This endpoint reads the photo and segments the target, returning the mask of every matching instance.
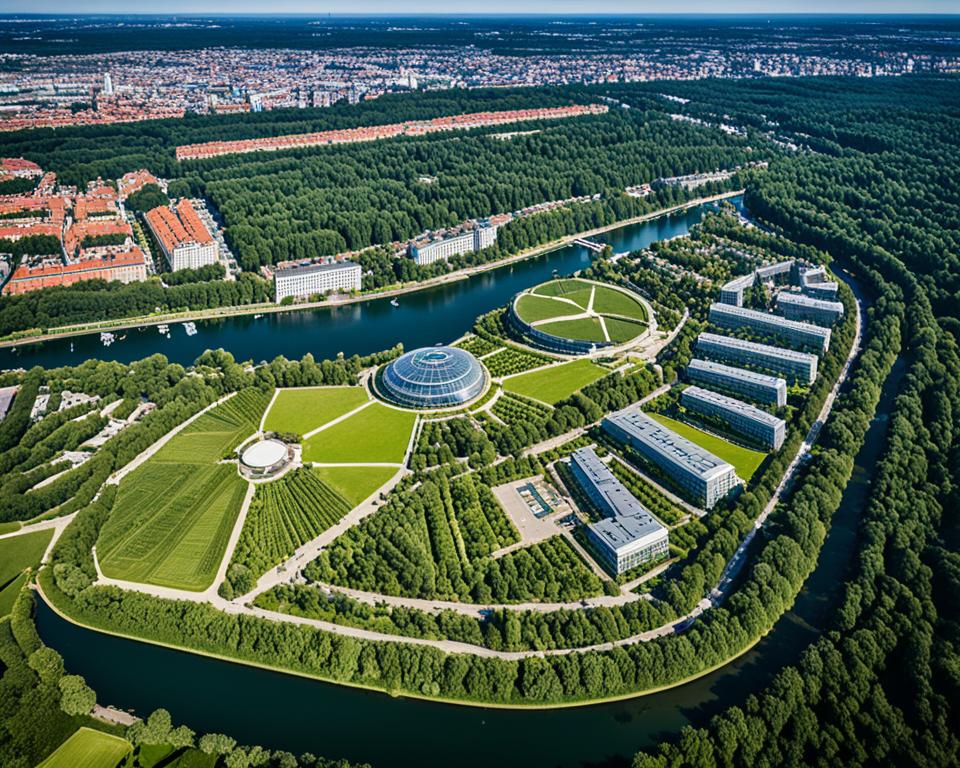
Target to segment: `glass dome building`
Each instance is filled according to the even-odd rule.
[[[383,397],[398,405],[414,408],[456,407],[472,400],[483,392],[486,382],[486,375],[483,367],[475,357],[467,351],[453,347],[440,346],[418,349],[405,353],[384,368],[378,383]]]

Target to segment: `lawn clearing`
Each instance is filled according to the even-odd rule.
[[[593,287],[591,283],[576,279],[564,279],[547,282],[535,288],[532,293],[541,296],[550,296],[566,298],[575,302],[583,309],[587,308]]]
[[[560,320],[547,323],[536,326],[537,330],[559,337],[570,339],[602,342],[606,340],[603,330],[598,319],[593,317],[588,317],[572,320]]]
[[[151,460],[126,477],[121,483],[113,509],[101,532],[97,544],[97,555],[104,574],[108,577],[201,592],[212,583],[223,556],[228,538],[240,509],[247,485],[238,475],[235,466],[227,464],[204,465],[159,463]]]
[[[645,330],[646,326],[638,322],[616,318],[605,317],[604,321],[610,340],[616,344],[624,343],[638,336]]]
[[[0,539],[0,587],[13,579],[26,568],[38,566],[45,551],[53,535],[53,528],[3,539]]]
[[[516,307],[518,315],[524,322],[531,323],[552,318],[581,314],[583,310],[579,307],[564,301],[558,301],[553,298],[527,294],[520,297],[517,301]]]
[[[589,361],[581,359],[515,376],[505,380],[503,384],[505,390],[551,404],[561,401],[583,387],[599,379],[609,372]]]
[[[24,573],[16,577],[3,588],[0,592],[0,618],[8,615],[11,611],[19,593],[27,579],[27,574]]]
[[[304,462],[333,463],[399,463],[403,460],[416,417],[415,413],[399,410],[375,403],[347,419],[319,432],[304,443],[303,458]]]
[[[748,482],[766,457],[766,453],[739,446],[685,423],[657,413],[648,413],[651,417],[670,429],[734,466],[737,474],[744,481]]]
[[[617,289],[603,286],[596,286],[596,290],[592,310],[599,314],[608,314],[619,315],[636,320],[647,321],[647,314],[643,305],[637,300]]]
[[[366,391],[361,387],[347,386],[343,387],[324,387],[280,390],[267,416],[264,426],[265,430],[283,433],[295,433],[302,436],[363,404],[368,399]]]
[[[342,496],[353,508],[362,502],[383,485],[396,473],[396,469],[388,467],[371,467],[357,466],[355,467],[321,467],[314,470],[317,475],[328,485]]]
[[[125,739],[85,727],[81,727],[37,768],[115,768],[132,750],[132,745]]]

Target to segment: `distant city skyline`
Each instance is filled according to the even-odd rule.
[[[135,13],[125,0],[89,0],[83,6],[83,14],[106,13],[126,15],[143,14],[216,14],[235,13],[271,15],[288,13],[345,16],[371,14],[384,15],[430,14],[475,16],[497,14],[588,15],[611,14],[721,15],[834,14],[957,14],[957,0],[919,0],[915,2],[900,0],[765,0],[732,0],[721,7],[711,0],[687,0],[680,11],[673,0],[598,0],[588,3],[583,0],[489,0],[479,9],[476,3],[463,0],[412,0],[404,4],[402,13],[398,14],[395,0],[356,0],[347,6],[336,2],[315,2],[311,0],[277,0],[267,7],[257,0],[151,0],[138,4]],[[4,14],[77,13],[76,4],[68,0],[7,0]]]

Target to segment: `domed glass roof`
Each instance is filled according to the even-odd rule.
[[[452,347],[441,346],[414,350],[405,354],[386,366],[381,379],[383,394],[386,398],[404,407],[429,408],[457,406],[476,398],[483,390],[486,381],[483,368],[473,355],[464,350]]]

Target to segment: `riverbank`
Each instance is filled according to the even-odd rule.
[[[24,347],[48,341],[81,336],[107,331],[116,331],[181,322],[212,320],[260,314],[271,315],[323,308],[343,307],[380,299],[388,299],[458,282],[479,274],[537,257],[573,244],[576,239],[591,237],[622,228],[682,212],[704,205],[741,196],[745,190],[736,190],[694,199],[680,204],[565,237],[498,260],[462,269],[423,281],[389,289],[325,301],[302,303],[284,306],[273,303],[257,304],[122,318],[99,322],[69,325],[45,330],[42,334],[17,338],[10,337],[0,340],[0,348]]]

